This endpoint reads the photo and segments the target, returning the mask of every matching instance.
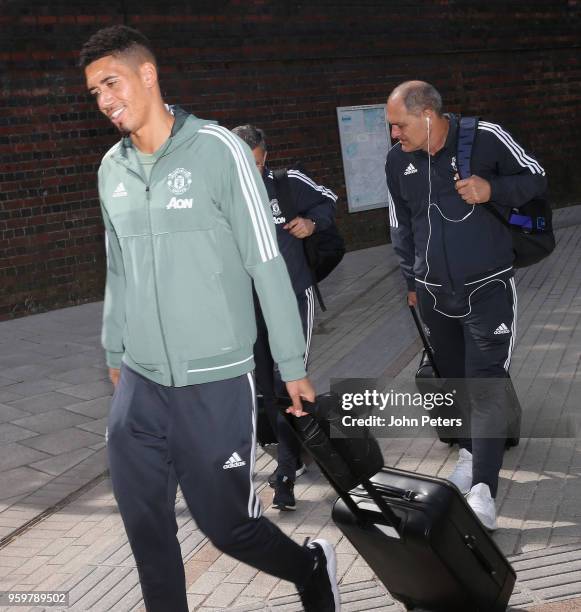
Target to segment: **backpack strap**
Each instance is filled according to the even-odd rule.
[[[479,117],[461,117],[459,123],[457,145],[457,165],[458,173],[461,179],[465,179],[471,177],[471,158],[473,145],[475,140]]]
[[[472,174],[471,169],[471,159],[473,146],[477,133],[479,117],[461,117],[459,123],[457,143],[457,165],[458,173],[461,179],[469,178]],[[493,206],[485,203],[482,207],[506,226],[510,228],[510,224],[498,210]]]

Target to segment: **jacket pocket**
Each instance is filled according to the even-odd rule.
[[[235,324],[230,313],[222,283],[222,266],[214,230],[182,231],[156,238],[158,292],[165,333],[171,357],[181,361],[187,361],[229,353],[240,347],[234,332]]]
[[[126,351],[135,362],[143,366],[150,364],[162,364],[167,363],[168,357],[165,350],[163,336],[161,328],[161,317],[157,307],[158,303],[151,247],[151,236],[141,236],[123,239],[123,260],[126,278],[125,299],[125,327],[123,333],[123,341]]]

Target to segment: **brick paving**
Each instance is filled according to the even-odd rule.
[[[72,610],[128,612],[143,609],[136,571],[106,476],[103,434],[111,391],[99,346],[100,304],[91,304],[0,323],[0,538],[0,590],[67,590]],[[494,536],[517,570],[517,587],[511,601],[512,611],[559,612],[581,609],[581,482],[581,446],[578,437],[526,438],[506,455],[499,492],[499,532]],[[551,258],[534,268],[518,272],[519,306],[519,337],[511,371],[525,410],[525,420],[539,427],[554,414],[574,428],[577,422],[581,327],[581,206],[557,212],[558,248]],[[323,287],[329,311],[318,315],[310,367],[318,390],[328,389],[330,376],[411,378],[420,346],[403,300],[404,287],[390,246],[351,253]],[[293,587],[239,563],[215,550],[199,531],[179,496],[176,507],[191,610],[301,610]],[[265,481],[275,464],[268,452],[260,451],[257,460],[257,482],[266,514],[296,540],[322,535],[336,544],[343,610],[401,610],[329,519],[334,494],[314,466],[296,483],[297,512],[283,514],[270,507],[271,493]],[[387,464],[435,475],[447,476],[455,461],[455,451],[431,438],[381,440]],[[33,521],[28,530],[16,531]]]

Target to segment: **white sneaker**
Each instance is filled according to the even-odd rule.
[[[472,486],[472,470],[473,466],[472,461],[472,454],[467,449],[461,448],[459,454],[456,466],[453,472],[448,478],[448,480],[457,486],[457,487],[463,495],[467,494],[470,490]]]
[[[305,464],[301,461],[299,466],[297,461],[297,466],[295,474],[295,479],[299,477],[304,474],[307,470],[307,468]]]
[[[491,495],[490,490],[488,485],[484,483],[478,483],[472,487],[466,498],[469,505],[486,529],[493,531],[497,529],[496,512],[495,502]]]
[[[298,588],[305,612],[340,612],[341,606],[336,574],[337,570],[336,554],[330,543],[323,539],[315,539],[308,543],[307,547],[313,555],[315,562],[314,570],[307,584]]]

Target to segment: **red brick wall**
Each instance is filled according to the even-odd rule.
[[[336,190],[341,196],[339,222],[351,249],[382,243],[387,238],[386,210],[348,214],[335,110],[337,106],[382,103],[393,86],[411,77],[429,80],[442,91],[448,110],[481,115],[503,124],[541,160],[548,172],[554,201],[565,203],[581,200],[581,181],[577,166],[581,112],[581,55],[577,28],[581,14],[581,0],[548,0],[465,2],[450,0],[364,0],[360,2],[324,0],[306,3],[284,0],[222,0],[189,2],[115,1],[107,3],[53,0],[49,2],[3,0],[0,11],[0,319],[101,298],[104,275],[104,248],[94,175],[101,155],[117,138],[85,94],[82,75],[75,66],[79,46],[100,26],[124,22],[144,30],[158,49],[163,90],[169,103],[179,103],[201,117],[217,119],[228,127],[251,121],[268,131],[273,166],[301,159],[316,178]]]

